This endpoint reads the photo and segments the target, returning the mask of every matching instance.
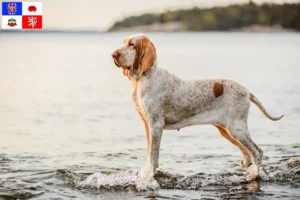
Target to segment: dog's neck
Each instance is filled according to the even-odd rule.
[[[148,77],[152,75],[150,74],[152,74],[154,70],[152,70],[157,68],[157,60],[155,60],[154,64],[142,73],[142,75],[138,75],[133,69],[128,72],[128,78],[132,81],[130,82],[135,83],[145,77]]]
[[[151,76],[151,74],[154,70],[155,69],[157,68],[157,61],[156,59],[153,65],[154,66],[149,67],[147,70],[143,72],[142,76],[149,77],[150,74]]]

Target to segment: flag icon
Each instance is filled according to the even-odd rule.
[[[22,13],[23,17],[25,15],[42,15],[42,2],[23,2],[22,5]]]
[[[42,16],[38,16],[32,15],[30,16],[22,16],[22,29],[41,29],[42,27]]]
[[[22,15],[22,2],[2,2],[2,16],[13,15]]]
[[[5,29],[42,29],[42,2],[2,2],[2,28]]]
[[[2,16],[2,29],[22,29],[22,16]]]

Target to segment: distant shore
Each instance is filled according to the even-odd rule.
[[[250,0],[248,3],[238,4],[233,4],[226,6],[220,6],[209,8],[203,8],[195,7],[187,9],[167,10],[157,13],[145,13],[138,15],[125,17],[114,23],[108,30],[109,32],[132,31],[157,32],[181,32],[185,31],[198,32],[206,31],[207,32],[215,31],[220,32],[266,32],[278,33],[287,32],[300,32],[300,14],[299,16],[300,3],[285,3],[281,4],[267,3],[257,4]]]
[[[172,23],[167,23],[161,24],[157,23],[148,25],[136,26],[134,27],[120,28],[110,32],[195,32],[193,31],[189,31],[182,23],[178,23],[170,22]],[[241,28],[233,29],[231,29],[227,31],[217,31],[220,32],[240,32],[259,33],[277,33],[294,32],[298,32],[297,30],[289,29],[284,28],[280,26],[271,26],[253,25],[249,25],[251,26],[246,26]],[[199,32],[208,32],[206,31],[196,31]]]

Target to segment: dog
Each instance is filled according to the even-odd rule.
[[[280,120],[284,115],[278,117],[274,117],[269,114],[255,95],[247,90],[244,86],[232,80],[222,79],[183,80],[168,71],[157,66],[157,60],[156,49],[152,41],[145,34],[135,34],[126,38],[121,46],[113,51],[111,55],[116,66],[122,69],[123,74],[131,81],[132,87],[132,102],[144,125],[145,133],[147,144],[147,161],[154,175],[159,165],[159,152],[161,139],[163,130],[179,130],[185,127],[197,125],[213,125],[219,130],[220,134],[234,145],[238,147],[241,152],[243,157],[239,165],[246,169],[247,174],[251,180],[255,180],[258,175],[262,160],[263,152],[255,143],[252,139],[248,130],[247,121],[250,102],[254,103],[268,119],[275,121]]]

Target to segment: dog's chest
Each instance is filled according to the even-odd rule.
[[[133,105],[135,108],[135,109],[139,110],[141,106],[140,105],[138,99],[138,97],[137,90],[133,90],[132,93],[132,101]]]
[[[138,112],[144,116],[152,109],[156,107],[156,105],[160,103],[159,99],[157,99],[158,94],[155,95],[155,91],[153,91],[153,84],[147,80],[142,80],[144,81],[137,82],[134,86],[132,90],[132,102],[134,107]]]
[[[143,102],[142,104],[141,97],[141,91],[140,84],[138,83],[136,83],[133,88],[132,91],[132,103],[137,112],[138,112],[143,115],[145,114],[144,109]]]

